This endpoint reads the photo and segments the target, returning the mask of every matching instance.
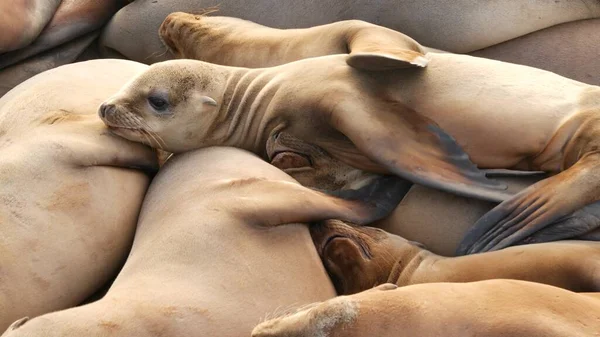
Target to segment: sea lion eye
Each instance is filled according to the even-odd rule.
[[[149,103],[152,107],[154,109],[161,112],[166,110],[168,106],[168,102],[164,99],[159,97],[153,96],[149,96],[147,99]]]

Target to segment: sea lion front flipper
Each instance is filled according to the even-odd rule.
[[[387,50],[384,52],[351,52],[346,59],[347,64],[356,69],[371,71],[380,71],[416,67],[425,67],[428,63],[428,59],[422,54],[414,51],[401,49],[394,50]]]
[[[320,221],[331,219],[338,219],[361,225],[367,224],[384,217],[393,211],[404,195],[400,187],[403,183],[402,179],[392,176],[378,178],[372,183],[347,195],[343,191],[339,197],[326,194],[292,182],[257,179],[246,179],[236,184],[235,193],[231,198],[239,198],[240,202],[232,202],[243,206],[232,211],[245,221],[261,226],[273,226],[290,223],[304,223]],[[255,191],[266,191],[260,194]],[[247,206],[251,202],[253,206]]]
[[[355,101],[339,99],[332,110],[330,124],[349,138],[360,152],[398,176],[418,184],[442,190],[459,195],[498,202],[508,199],[512,195],[504,191],[507,186],[499,182],[486,178],[485,174],[476,167],[454,139],[431,121],[412,110],[388,111],[381,110],[390,108],[374,106],[367,110]],[[332,155],[341,159],[330,146],[323,145]],[[346,162],[350,165],[358,163]]]
[[[528,240],[531,236],[537,243],[542,238],[547,241],[578,237],[600,227],[600,221],[594,221],[593,217],[598,213],[596,204],[591,204],[600,200],[598,181],[600,181],[600,173],[594,167],[596,160],[588,158],[582,159],[568,169],[552,177],[542,180],[519,193],[512,198],[502,203],[481,217],[466,234],[459,246],[456,254],[461,255],[485,252],[505,248]],[[575,211],[571,217],[564,217]]]
[[[355,28],[353,32],[349,34],[347,45],[349,52],[347,59],[347,64],[357,69],[371,71],[376,71],[417,67],[425,67],[429,60],[424,56],[425,52],[424,48],[413,39],[403,34],[393,30],[379,26],[364,23],[359,28]]]

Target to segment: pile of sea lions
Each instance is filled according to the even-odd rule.
[[[474,7],[467,1],[440,3],[435,1],[319,2],[221,2],[218,11],[205,1],[63,1],[23,1],[1,5],[0,73],[6,93],[0,99],[0,331],[1,337],[134,336],[394,337],[399,336],[596,336],[600,331],[600,175],[598,168],[600,114],[600,3],[595,0],[516,3],[504,0]]]

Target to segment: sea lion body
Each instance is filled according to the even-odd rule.
[[[237,149],[215,147],[173,156],[168,160],[154,179],[145,198],[131,252],[122,270],[107,293],[102,299],[87,305],[46,315],[32,320],[13,330],[9,329],[2,337],[33,336],[56,337],[69,335],[104,336],[133,336],[150,335],[173,336],[246,336],[261,318],[286,308],[331,298],[335,293],[311,241],[308,227],[292,221],[299,218],[307,220],[337,216],[346,211],[343,203],[331,204],[332,198],[303,187],[283,172],[250,153]]]
[[[252,337],[281,337],[285,336],[304,337],[314,336],[333,337],[353,337],[368,336],[395,337],[400,333],[415,337],[438,336],[458,337],[468,335],[483,335],[492,337],[511,336],[550,337],[575,336],[592,336],[600,330],[600,322],[596,314],[600,311],[600,294],[580,294],[543,284],[512,280],[489,280],[469,283],[432,283],[396,288],[392,285],[386,284],[355,295],[338,297],[286,316],[261,323],[252,332]]]
[[[0,55],[0,69],[8,67],[37,54],[61,45],[98,29],[119,9],[122,4],[122,0],[106,0],[102,1],[88,0],[62,0],[56,11],[40,33],[29,45],[24,48],[5,53]]]
[[[497,251],[458,257],[443,257],[432,253],[418,243],[413,242],[373,227],[352,227],[340,221],[333,220],[314,225],[310,228],[314,243],[335,286],[338,294],[345,295],[357,293],[385,283],[393,283],[399,286],[404,286],[422,283],[447,282],[470,282],[491,279],[515,279],[543,283],[579,292],[596,292],[600,290],[600,282],[598,278],[600,267],[598,260],[600,252],[600,243],[585,241],[565,241],[517,246]]]
[[[327,24],[337,21],[355,19],[366,21],[405,33],[427,46],[453,52],[469,52],[496,44],[557,24],[590,18],[600,17],[600,4],[595,0],[550,2],[546,1],[529,1],[525,3],[510,1],[499,1],[480,3],[474,7],[472,0],[465,0],[442,3],[438,1],[400,1],[390,0],[349,2],[337,0],[303,3],[290,0],[272,1],[263,0],[248,4],[230,0],[171,0],[158,2],[146,1],[136,1],[121,9],[109,23],[104,31],[101,43],[107,50],[114,50],[130,59],[146,63],[152,63],[165,60],[171,57],[165,50],[156,32],[168,14],[179,11],[195,13],[218,5],[220,15],[236,17],[268,26],[282,28],[303,28]]]
[[[265,141],[283,131],[322,148],[334,157],[359,169],[381,174],[392,173],[417,183],[463,195],[505,202],[484,216],[470,233],[466,241],[474,244],[473,236],[480,240],[471,252],[502,248],[524,239],[558,219],[598,200],[597,182],[591,169],[599,159],[596,155],[600,88],[575,81],[539,69],[464,55],[428,53],[426,66],[382,72],[363,69],[379,63],[377,52],[354,55],[334,55],[302,60],[276,67],[255,69],[228,67],[192,60],[177,60],[156,64],[104,104],[100,111],[103,120],[121,136],[179,152],[205,146],[224,145],[240,147],[265,156]],[[503,192],[472,165],[471,161],[483,168],[505,168],[562,173],[538,183],[515,196]],[[589,227],[575,225],[549,236],[549,240],[584,234],[597,227],[600,223]],[[152,143],[139,133],[146,128],[154,132],[161,143]],[[485,236],[487,230],[496,223],[500,230]],[[147,99],[162,104],[160,112]],[[544,193],[552,188],[556,193]]]
[[[149,180],[148,175],[131,167],[138,167],[150,171],[157,169],[156,157],[151,148],[113,136],[95,114],[98,104],[116,91],[132,77],[145,69],[144,65],[128,61],[100,60],[61,67],[41,74],[21,84],[0,99],[0,175],[2,183],[0,187],[0,263],[2,270],[0,281],[0,329],[4,330],[13,320],[27,315],[33,316],[77,305],[114,276],[126,256],[132,240],[137,217]]]
[[[539,30],[523,36],[470,53],[470,55],[489,58],[508,62],[526,65],[550,71],[575,80],[594,85],[600,85],[600,64],[598,60],[600,40],[600,18],[565,23]]]
[[[1,22],[0,29],[3,33],[0,39],[0,53],[3,53],[24,47],[30,44],[40,33],[53,16],[60,4],[62,0],[15,0],[17,1],[3,2],[0,6],[0,20]]]

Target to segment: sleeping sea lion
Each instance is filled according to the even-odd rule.
[[[358,294],[338,297],[321,303],[315,303],[294,313],[260,323],[252,332],[252,337],[360,337],[364,336],[395,337],[401,335],[416,337],[443,336],[452,337],[475,336],[501,337],[508,336],[547,337],[582,336],[595,336],[600,329],[600,293],[576,293],[544,284],[512,280],[489,280],[469,283],[430,283],[397,288],[394,284],[385,284]]]
[[[59,67],[35,76],[16,87],[0,99],[0,225],[0,330],[4,330],[15,319],[25,316],[31,317],[77,305],[115,276],[130,248],[138,215],[150,178],[144,171],[151,173],[157,170],[156,156],[151,148],[114,136],[98,118],[96,112],[99,103],[114,93],[125,83],[145,69],[145,65],[129,61],[96,60]]]
[[[600,127],[595,114],[600,108],[600,88],[571,80],[543,70],[465,55],[427,53],[428,66],[381,71],[370,71],[380,65],[391,66],[385,46],[381,50],[349,55],[335,55],[306,59],[275,67],[255,69],[221,66],[194,60],[176,60],[155,64],[101,106],[98,114],[118,134],[131,140],[152,144],[140,132],[150,130],[165,150],[179,152],[211,145],[226,145],[240,147],[264,156],[266,140],[283,131],[321,147],[331,155],[356,168],[374,173],[391,173],[416,183],[462,195],[504,202],[480,219],[462,245],[461,252],[478,252],[503,248],[528,237],[558,219],[598,200],[600,196],[592,167],[596,166],[598,142],[595,135]],[[487,178],[471,162],[482,168],[503,168],[559,173],[535,184],[506,201],[512,195],[501,190],[504,186]],[[547,237],[549,241],[584,234],[600,226],[598,222],[589,226],[572,224]],[[395,62],[398,69],[411,63]],[[402,55],[397,53],[393,61],[401,60]]]
[[[465,256],[448,258],[437,255],[428,251],[420,244],[386,232],[374,227],[354,227],[337,220],[332,220],[310,226],[311,236],[339,295],[344,295],[357,293],[383,283],[394,283],[400,286],[422,283],[445,282],[468,282],[499,278],[523,280],[548,284],[579,292],[590,291],[600,291],[600,243],[585,241],[564,241],[511,247],[497,251]]]
[[[234,148],[215,147],[172,156],[155,176],[144,201],[131,251],[124,266],[107,293],[101,299],[86,305],[15,323],[2,337],[53,337],[76,336],[103,337],[157,336],[166,337],[193,336],[247,336],[261,318],[290,306],[325,300],[334,296],[335,292],[315,250],[307,227],[299,222],[335,217],[360,217],[362,205],[337,199],[301,186],[285,173],[250,153]]]
[[[600,17],[600,2],[596,0],[569,1],[527,1],[501,0],[480,2],[475,6],[472,0],[457,0],[446,2],[434,0],[409,1],[403,0],[355,0],[351,2],[337,0],[307,1],[283,0],[255,0],[251,4],[234,0],[138,0],[121,9],[110,21],[104,31],[101,42],[105,50],[115,51],[133,60],[146,63],[153,63],[171,58],[161,43],[156,32],[167,15],[173,12],[197,12],[217,6],[221,15],[249,20],[268,26],[282,28],[303,28],[327,24],[338,21],[355,19],[374,23],[397,31],[401,31],[427,46],[453,52],[468,52],[491,46],[553,25],[577,20]]]

